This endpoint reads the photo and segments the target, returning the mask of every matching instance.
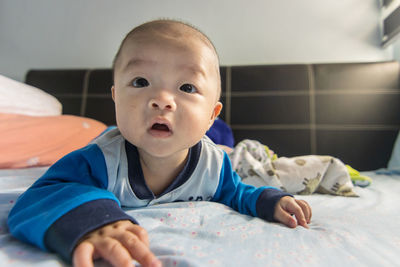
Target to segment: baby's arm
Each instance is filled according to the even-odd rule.
[[[275,188],[269,187],[264,187],[256,188],[253,186],[242,183],[240,177],[232,169],[229,158],[225,153],[225,155],[223,166],[220,177],[220,183],[212,200],[218,202],[225,204],[242,213],[248,215],[257,216],[268,221],[279,221],[290,227],[295,227],[297,223],[305,227],[306,227],[311,218],[311,209],[307,202],[295,199],[289,194]],[[294,213],[295,219],[290,215]]]
[[[36,245],[42,249],[56,252],[67,261],[71,260],[73,250],[80,239],[88,233],[94,230],[121,220],[129,220],[135,223],[134,219],[126,214],[121,208],[118,200],[107,188],[108,178],[104,160],[100,150],[94,146],[89,146],[83,149],[73,152],[55,164],[32,186],[22,195],[9,213],[8,222],[10,232],[20,240]]]
[[[118,266],[125,267],[132,266],[132,259],[137,260],[143,266],[161,266],[161,263],[149,249],[149,243],[147,233],[143,228],[127,220],[123,220],[112,223],[102,227],[88,234],[81,239],[73,253],[73,263],[75,267],[93,267],[93,259],[102,258],[108,261],[114,266]]]

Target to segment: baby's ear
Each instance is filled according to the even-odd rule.
[[[209,127],[211,127],[213,124],[215,119],[217,118],[221,111],[223,106],[221,102],[218,101],[215,105],[210,119],[210,123]]]
[[[115,87],[113,84],[111,88],[112,98],[114,102],[115,100]]]

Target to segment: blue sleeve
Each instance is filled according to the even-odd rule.
[[[108,178],[105,160],[100,148],[94,144],[68,154],[57,162],[23,194],[19,198],[9,214],[8,223],[11,234],[21,240],[35,245],[44,250],[54,250],[59,253],[65,254],[64,259],[69,257],[74,245],[82,235],[93,229],[93,218],[100,219],[103,225],[119,219],[132,219],[122,211],[118,200],[111,192],[107,191]],[[45,238],[47,231],[54,226],[59,229],[63,229],[68,232],[62,233],[58,236],[51,235],[49,238]],[[63,234],[69,236],[69,240],[60,242]],[[101,226],[99,222],[95,226]],[[58,247],[57,242],[62,245]]]
[[[242,183],[239,175],[233,171],[228,155],[224,152],[224,159],[220,177],[220,181],[216,192],[212,200],[213,201],[219,202],[229,206],[234,209],[243,214],[259,217],[272,222],[276,203],[284,196],[292,196],[289,194],[285,193],[274,187],[261,187],[257,188],[253,186]]]

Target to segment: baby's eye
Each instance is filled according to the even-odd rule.
[[[132,86],[138,88],[146,87],[149,86],[149,83],[146,79],[141,77],[139,77],[135,78],[132,82]]]
[[[190,84],[183,84],[179,89],[184,92],[189,93],[193,93],[197,92],[197,90],[195,86]]]

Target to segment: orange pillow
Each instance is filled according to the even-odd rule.
[[[107,126],[100,122],[92,119],[70,115],[48,116],[41,117],[15,114],[0,113],[0,168],[20,168],[38,166],[49,166],[68,153],[80,148],[86,145],[105,130]]]

